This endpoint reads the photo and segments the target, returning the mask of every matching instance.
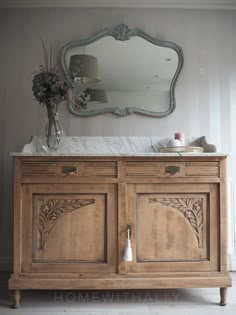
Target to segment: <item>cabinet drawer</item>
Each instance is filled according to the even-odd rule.
[[[220,173],[220,169],[219,162],[186,162],[186,176],[208,176],[219,177]]]
[[[126,162],[125,173],[126,176],[131,177],[139,176],[144,177],[180,177],[185,176],[185,163],[179,162]]]
[[[128,177],[137,177],[135,176],[144,177],[177,177],[204,176],[208,176],[219,177],[219,162],[126,162],[125,171],[125,175]]]
[[[117,162],[108,162],[98,161],[94,162],[86,161],[87,162],[82,161],[76,162],[77,161],[54,162],[42,161],[44,162],[30,161],[22,161],[22,176],[25,177],[53,177],[51,176],[60,177],[76,176],[79,177],[106,177],[113,178],[117,177]]]

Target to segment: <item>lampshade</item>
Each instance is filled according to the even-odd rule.
[[[95,83],[101,80],[99,78],[98,64],[97,59],[95,56],[87,55],[74,55],[70,57],[69,71],[74,81],[79,80],[81,84],[82,83]]]
[[[107,98],[106,93],[104,89],[91,89],[89,102],[100,103],[107,103]]]

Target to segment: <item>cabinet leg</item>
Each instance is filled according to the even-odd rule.
[[[20,290],[14,290],[13,293],[13,303],[12,308],[17,309],[20,307]]]
[[[221,288],[220,289],[220,299],[221,297],[220,304],[221,306],[225,306],[227,303],[227,287],[223,287]]]

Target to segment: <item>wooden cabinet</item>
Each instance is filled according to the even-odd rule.
[[[24,227],[22,231],[22,272],[26,273],[39,272],[89,272],[93,273],[98,271],[102,273],[116,271],[116,256],[117,222],[116,215],[117,211],[116,206],[116,190],[114,184],[71,184],[59,185],[35,184],[22,184],[22,222],[24,222]]]
[[[217,185],[213,184],[169,184],[132,184],[128,185],[129,204],[128,207],[128,216],[132,227],[132,239],[134,260],[128,266],[130,272],[136,272],[181,271],[185,272],[194,271],[217,271],[219,267],[217,259],[217,253],[219,245],[219,239],[217,231],[214,227],[218,225],[219,212],[217,196]]]
[[[226,157],[216,156],[157,156],[152,157],[76,157],[50,156],[38,157],[14,156],[14,270],[9,283],[9,288],[14,291],[14,307],[19,308],[20,290],[31,289],[110,289],[216,287],[221,288],[221,305],[226,305],[226,288],[231,285],[231,279],[227,269],[227,250]],[[126,263],[123,258],[127,240],[127,225],[131,226],[131,240],[133,260]]]

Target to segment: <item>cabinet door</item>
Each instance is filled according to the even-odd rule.
[[[117,224],[116,219],[116,206],[117,200],[116,186],[112,184],[56,184],[46,185],[34,184],[28,185],[26,184],[22,186],[22,272],[116,272],[116,242],[117,233],[116,228]]]
[[[216,271],[219,267],[218,251],[219,245],[219,211],[218,188],[217,184],[197,184],[146,184],[128,185],[128,205],[127,222],[131,222],[131,241],[133,253],[133,261],[127,264],[128,272],[188,271]]]

